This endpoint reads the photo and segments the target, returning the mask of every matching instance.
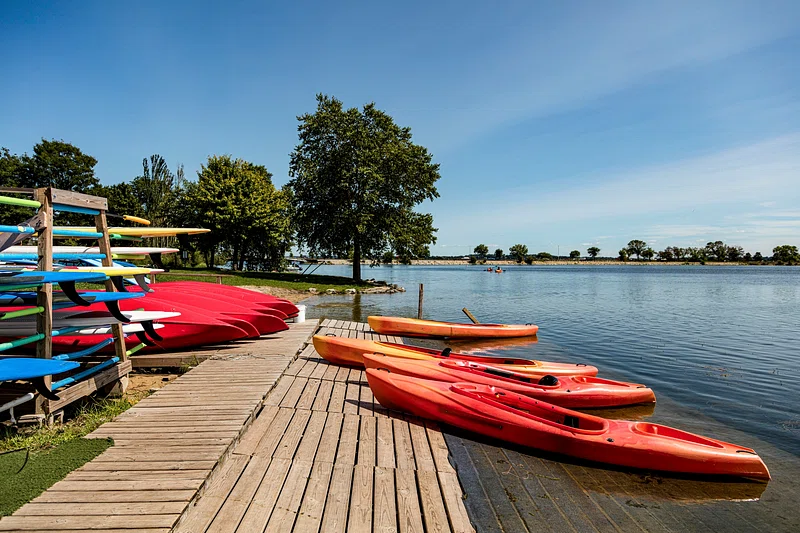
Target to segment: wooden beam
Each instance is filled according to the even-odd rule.
[[[53,238],[52,234],[53,224],[53,209],[51,200],[50,189],[41,188],[35,190],[35,200],[40,201],[40,222],[45,226],[39,229],[38,246],[38,269],[44,271],[53,271]],[[37,288],[37,306],[43,307],[44,311],[36,316],[37,332],[44,334],[44,338],[36,343],[36,356],[39,358],[52,359],[52,284],[46,283]],[[36,402],[36,413],[40,414],[44,413],[46,399],[39,395]],[[51,376],[44,376],[45,385],[49,388],[52,381]]]
[[[115,365],[59,392],[60,399],[57,401],[44,401],[49,402],[47,406],[49,412],[54,412],[62,408],[79,399],[89,395],[106,385],[128,375],[131,370],[131,364],[129,360]]]
[[[36,194],[36,189],[32,188],[3,187],[0,187],[0,193],[23,194],[30,195],[32,196]]]
[[[104,266],[111,267],[113,263],[106,216],[105,211],[101,211],[100,214],[95,216],[95,223],[97,231],[103,235],[98,241],[100,252],[106,255],[102,262]],[[121,324],[114,324],[111,329],[114,338],[115,354],[122,361],[126,361],[128,358],[126,351],[125,338]],[[107,292],[115,292],[116,288],[110,279],[105,281],[105,287]]]
[[[106,198],[69,191],[57,189],[51,189],[51,198],[53,203],[99,210],[104,211],[108,209],[108,203]]]

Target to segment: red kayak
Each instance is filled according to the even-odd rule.
[[[363,358],[366,369],[386,370],[391,373],[424,379],[446,382],[467,382],[489,386],[499,387],[511,392],[527,396],[567,408],[592,408],[615,407],[655,402],[655,396],[652,390],[644,385],[610,380],[589,376],[559,376],[547,375],[538,379],[516,372],[489,365],[467,361],[451,360],[417,360],[400,358],[374,353],[364,353]]]
[[[239,287],[202,282],[184,281],[177,281],[173,282],[156,283],[151,286],[154,291],[161,290],[196,291],[200,291],[207,294],[221,294],[231,298],[239,299],[244,301],[246,306],[257,305],[268,306],[286,313],[290,317],[296,316],[299,312],[298,308],[288,300],[275,297],[271,295],[247,289],[243,289]]]
[[[401,358],[431,360],[455,359],[500,367],[530,377],[538,379],[546,375],[582,375],[595,376],[599,372],[596,367],[581,363],[575,364],[558,363],[515,358],[483,356],[453,352],[448,348],[440,351],[410,345],[372,341],[360,339],[320,335],[314,335],[313,340],[314,346],[319,355],[331,363],[359,367],[364,367],[363,353],[378,353]]]
[[[367,369],[366,374],[374,396],[383,406],[516,444],[593,461],[635,468],[688,474],[723,475],[769,480],[771,476],[766,466],[754,450],[660,425],[643,422],[609,420],[563,408],[495,387],[465,383],[452,383],[414,378],[374,369]]]
[[[243,320],[255,327],[259,335],[264,335],[286,330],[288,326],[283,319],[266,313],[249,309],[240,305],[233,304],[212,295],[201,295],[190,293],[165,292],[155,291],[142,299],[137,300],[144,308],[148,309],[148,302],[160,301],[182,305],[189,305],[215,313]],[[282,312],[276,311],[284,316]]]

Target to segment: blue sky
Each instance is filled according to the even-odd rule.
[[[141,159],[158,152],[174,167],[181,162],[191,178],[210,154],[228,153],[269,167],[278,185],[287,181],[289,154],[297,143],[296,116],[314,110],[316,92],[331,94],[353,107],[373,101],[411,131],[441,165],[440,199],[421,208],[432,213],[439,232],[433,254],[464,254],[480,243],[505,249],[516,243],[526,244],[531,252],[582,250],[595,244],[610,256],[635,237],[661,249],[667,245],[694,246],[718,239],[764,253],[783,243],[800,243],[800,1],[708,1],[698,2],[318,2],[297,1],[277,7],[268,2],[5,2],[0,18],[4,81],[0,86],[0,144],[17,153],[28,152],[41,137],[65,139],[98,159],[97,174],[105,184],[131,179],[141,172]]]

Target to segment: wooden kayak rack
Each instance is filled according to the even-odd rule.
[[[30,197],[40,204],[35,227],[38,233],[38,271],[53,271],[53,243],[54,211],[61,207],[65,210],[93,215],[99,249],[106,256],[102,261],[103,266],[113,266],[107,220],[108,203],[106,198],[53,188],[20,188],[2,187],[0,193],[23,195]],[[75,382],[58,391],[59,400],[47,400],[40,395],[36,397],[35,414],[46,418],[50,423],[55,412],[80,399],[102,389],[121,395],[126,390],[131,366],[121,323],[111,326],[114,341],[115,353],[112,357],[95,355],[81,359],[95,363],[90,368],[71,373]],[[37,289],[37,305],[45,309],[37,315],[37,334],[44,335],[36,344],[36,357],[48,359],[53,358],[52,341],[53,309],[52,283],[45,283]],[[32,390],[29,386],[14,383],[0,389],[0,405]],[[112,281],[108,278],[105,282],[105,289],[109,292],[117,291]],[[52,385],[52,376],[45,376],[45,383],[49,389]],[[25,412],[25,406],[20,411]]]

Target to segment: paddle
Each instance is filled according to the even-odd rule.
[[[467,316],[474,324],[478,324],[480,323],[469,310],[466,307],[461,310],[467,315]]]

